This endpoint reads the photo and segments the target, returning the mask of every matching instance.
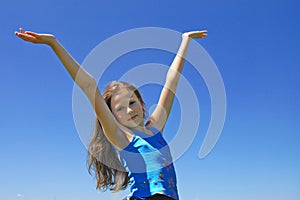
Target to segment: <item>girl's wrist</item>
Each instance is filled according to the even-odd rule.
[[[50,39],[46,42],[44,43],[50,46],[50,47],[54,47],[57,43],[58,45],[58,42],[56,38],[54,37],[56,36],[51,36],[51,38],[48,38]]]
[[[185,34],[182,34],[182,39],[181,44],[178,50],[177,55],[181,57],[185,58],[186,54],[191,38]]]
[[[182,38],[181,45],[182,46],[186,48],[189,44],[192,38],[186,34],[182,34]]]
[[[182,36],[182,41],[186,41],[189,42],[192,38],[187,34],[189,33],[183,33]]]

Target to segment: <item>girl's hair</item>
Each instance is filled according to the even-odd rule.
[[[88,158],[87,160],[89,173],[92,174],[92,170],[97,182],[96,189],[101,189],[105,190],[109,189],[114,191],[118,191],[126,188],[129,183],[129,179],[128,174],[122,164],[120,158],[118,154],[106,137],[103,132],[102,127],[100,122],[96,118],[95,125],[93,135],[89,144],[88,151]],[[143,117],[145,117],[145,105],[143,101],[140,93],[137,88],[130,84],[125,82],[112,81],[106,88],[103,94],[103,98],[111,111],[111,99],[113,94],[122,88],[128,89],[133,92],[137,97],[142,105],[143,111]]]

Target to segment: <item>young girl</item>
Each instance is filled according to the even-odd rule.
[[[128,83],[114,81],[108,85],[103,94],[101,94],[93,77],[75,61],[53,35],[49,34],[40,34],[28,31],[25,32],[21,27],[20,31],[15,33],[20,38],[29,42],[49,45],[61,61],[72,78],[87,96],[94,110],[97,117],[93,136],[89,145],[89,154],[88,156],[89,172],[94,171],[97,182],[96,189],[110,189],[117,191],[124,189],[130,184],[131,194],[124,199],[133,200],[147,199],[148,200],[179,199],[177,189],[175,172],[170,152],[168,145],[162,136],[162,133],[171,109],[176,89],[183,67],[188,46],[191,39],[196,38],[202,38],[207,36],[207,31],[193,31],[182,34],[182,39],[180,47],[175,58],[172,63],[167,75],[165,84],[163,88],[156,108],[144,125],[145,111],[145,106],[140,93],[137,88]]]

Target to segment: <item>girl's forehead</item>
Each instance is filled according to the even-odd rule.
[[[116,102],[129,100],[129,99],[137,97],[136,96],[134,92],[134,91],[131,90],[126,88],[120,88],[119,90],[114,93],[113,93],[112,97],[112,101]]]

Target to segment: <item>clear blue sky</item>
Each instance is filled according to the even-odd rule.
[[[216,63],[224,81],[227,98],[227,117],[221,137],[212,152],[201,161],[197,156],[203,140],[209,117],[209,95],[205,89],[199,89],[199,98],[203,98],[200,106],[203,111],[198,134],[190,147],[181,158],[175,162],[180,196],[182,200],[300,200],[300,107],[299,80],[300,24],[299,0],[274,1],[268,0],[231,0],[225,1],[217,0],[207,1],[195,0],[177,1],[165,0],[141,1],[63,0],[40,1],[34,0],[21,1],[11,0],[2,2],[0,8],[0,48],[1,68],[0,89],[1,93],[0,136],[0,154],[1,158],[0,173],[0,200],[52,200],[83,200],[121,199],[128,191],[118,194],[104,193],[95,190],[95,184],[86,167],[86,150],[78,135],[74,124],[72,110],[72,97],[73,83],[54,54],[48,47],[26,43],[18,39],[13,33],[20,27],[38,32],[47,32],[55,34],[78,62],[82,63],[91,50],[104,40],[113,35],[129,29],[144,27],[163,27],[181,32],[198,29],[209,29],[209,36],[200,42]],[[154,62],[169,64],[172,60],[172,56],[154,56]],[[122,63],[130,66],[133,62],[125,57]],[[171,118],[167,126],[172,127],[176,120]],[[151,97],[146,93],[146,101]],[[189,74],[189,70],[185,69],[184,73]],[[142,58],[138,63],[143,63]]]

